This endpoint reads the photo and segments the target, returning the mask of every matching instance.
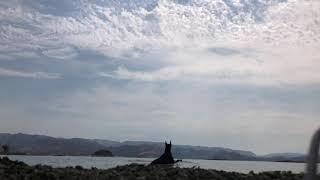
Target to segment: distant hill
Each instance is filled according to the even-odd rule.
[[[0,144],[5,144],[9,145],[10,152],[21,152],[32,155],[89,155],[93,153],[98,150],[106,148],[104,146],[91,140],[84,139],[78,138],[67,139],[63,138],[55,138],[47,136],[39,135],[17,134],[12,134],[0,133]]]
[[[122,144],[122,143],[115,141],[108,140],[98,139],[93,139],[92,141],[96,142],[97,143],[106,147],[114,147],[121,146]]]
[[[298,153],[270,153],[272,154],[268,154],[261,157],[263,157],[267,158],[282,157],[292,158],[304,156],[304,154]]]
[[[0,146],[5,144],[9,145],[11,153],[16,153],[34,155],[91,155],[100,150],[106,150],[111,151],[113,155],[127,157],[147,157],[154,158],[159,156],[163,153],[164,147],[164,142],[133,141],[127,141],[121,142],[99,139],[91,139],[73,138],[69,139],[65,138],[56,138],[48,136],[23,134],[14,134],[0,133]],[[263,156],[258,156],[252,152],[248,151],[236,150],[226,148],[218,147],[195,146],[185,145],[178,145],[174,144],[172,148],[172,153],[175,158],[180,159],[204,159],[227,160],[244,160],[267,161],[278,161],[301,162],[305,160],[305,154],[285,153],[271,154]]]
[[[219,159],[231,159],[233,158],[229,155],[234,153],[233,157],[237,156],[236,160],[247,159],[253,159],[257,156],[254,153],[247,151],[234,150],[225,148],[217,147],[194,146],[186,145],[174,145],[172,148],[172,153],[175,158],[182,159],[214,159],[215,157]],[[119,156],[138,157],[157,157],[161,155],[164,151],[164,147],[163,143],[157,142],[132,141],[124,141],[121,146],[113,147],[111,149],[114,154]]]
[[[306,158],[306,155],[297,153],[271,153],[273,154],[268,154],[264,156],[261,157],[261,159],[271,161],[289,162],[305,162]]]

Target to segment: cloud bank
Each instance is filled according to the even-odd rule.
[[[64,1],[60,2],[44,1],[40,3],[36,1],[22,1],[2,2],[1,9],[1,42],[0,46],[3,53],[14,55],[27,52],[59,59],[71,59],[77,57],[79,49],[88,49],[108,56],[129,58],[136,57],[143,60],[146,56],[159,53],[165,54],[163,59],[156,61],[161,61],[162,66],[150,71],[144,69],[137,71],[128,67],[117,67],[114,71],[101,73],[111,77],[123,79],[154,80],[200,80],[218,82],[265,84],[308,84],[319,83],[320,78],[315,67],[319,67],[319,55],[318,50],[320,38],[320,16],[318,10],[320,6],[319,1],[277,0],[253,1],[220,0],[218,1],[192,0],[177,1],[159,0],[130,2],[124,1],[101,1],[96,2],[86,1]],[[150,59],[146,64],[153,64]]]

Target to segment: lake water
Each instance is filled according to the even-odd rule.
[[[12,155],[8,156],[11,160],[17,160],[22,161],[30,165],[42,164],[49,165],[55,167],[59,167],[74,166],[79,165],[83,167],[88,168],[95,167],[101,169],[106,169],[118,166],[119,165],[124,165],[133,163],[144,164],[148,164],[154,159],[146,158],[137,158],[115,157],[99,157],[77,156],[16,156]],[[205,160],[187,159],[183,159],[183,161],[176,164],[176,166],[183,167],[198,167],[206,169],[212,169],[228,171],[233,171],[238,172],[247,173],[252,170],[255,172],[270,171],[291,171],[297,173],[303,172],[305,168],[305,163],[291,163],[275,162],[241,161],[227,161]]]

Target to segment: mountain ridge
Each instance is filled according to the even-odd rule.
[[[82,155],[91,155],[95,152],[102,149],[109,149],[115,156],[153,158],[158,157],[162,153],[164,148],[162,142],[136,141],[123,141],[123,142],[101,139],[70,138],[59,138],[43,135],[35,135],[19,133],[15,134],[5,133],[0,133],[0,145],[9,145],[10,151],[17,154],[38,155],[69,155],[73,156]],[[294,153],[275,153],[259,156],[250,151],[236,150],[228,148],[218,147],[183,145],[174,144],[172,151],[175,158],[182,159],[203,159],[226,160],[241,160],[264,161],[282,161],[303,162],[305,159],[305,155]]]

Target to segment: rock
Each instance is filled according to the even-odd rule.
[[[81,166],[77,165],[76,167],[75,165],[75,169],[79,170],[83,170],[84,168]]]
[[[191,180],[195,179],[200,180],[204,179],[223,180],[303,180],[303,173],[295,174],[291,172],[276,171],[274,172],[265,172],[257,173],[251,172],[247,174],[234,172],[229,172],[213,170],[208,170],[197,168],[182,168],[165,165],[146,166],[135,164],[127,165],[105,170],[98,169],[96,168],[86,169],[80,166],[64,168],[54,168],[42,165],[30,166],[17,161],[12,161],[7,158],[0,158],[0,180],[17,179],[30,179],[69,180],[98,180],[102,179],[119,180],[129,180],[133,179],[144,180]],[[318,176],[319,180],[320,176]]]

